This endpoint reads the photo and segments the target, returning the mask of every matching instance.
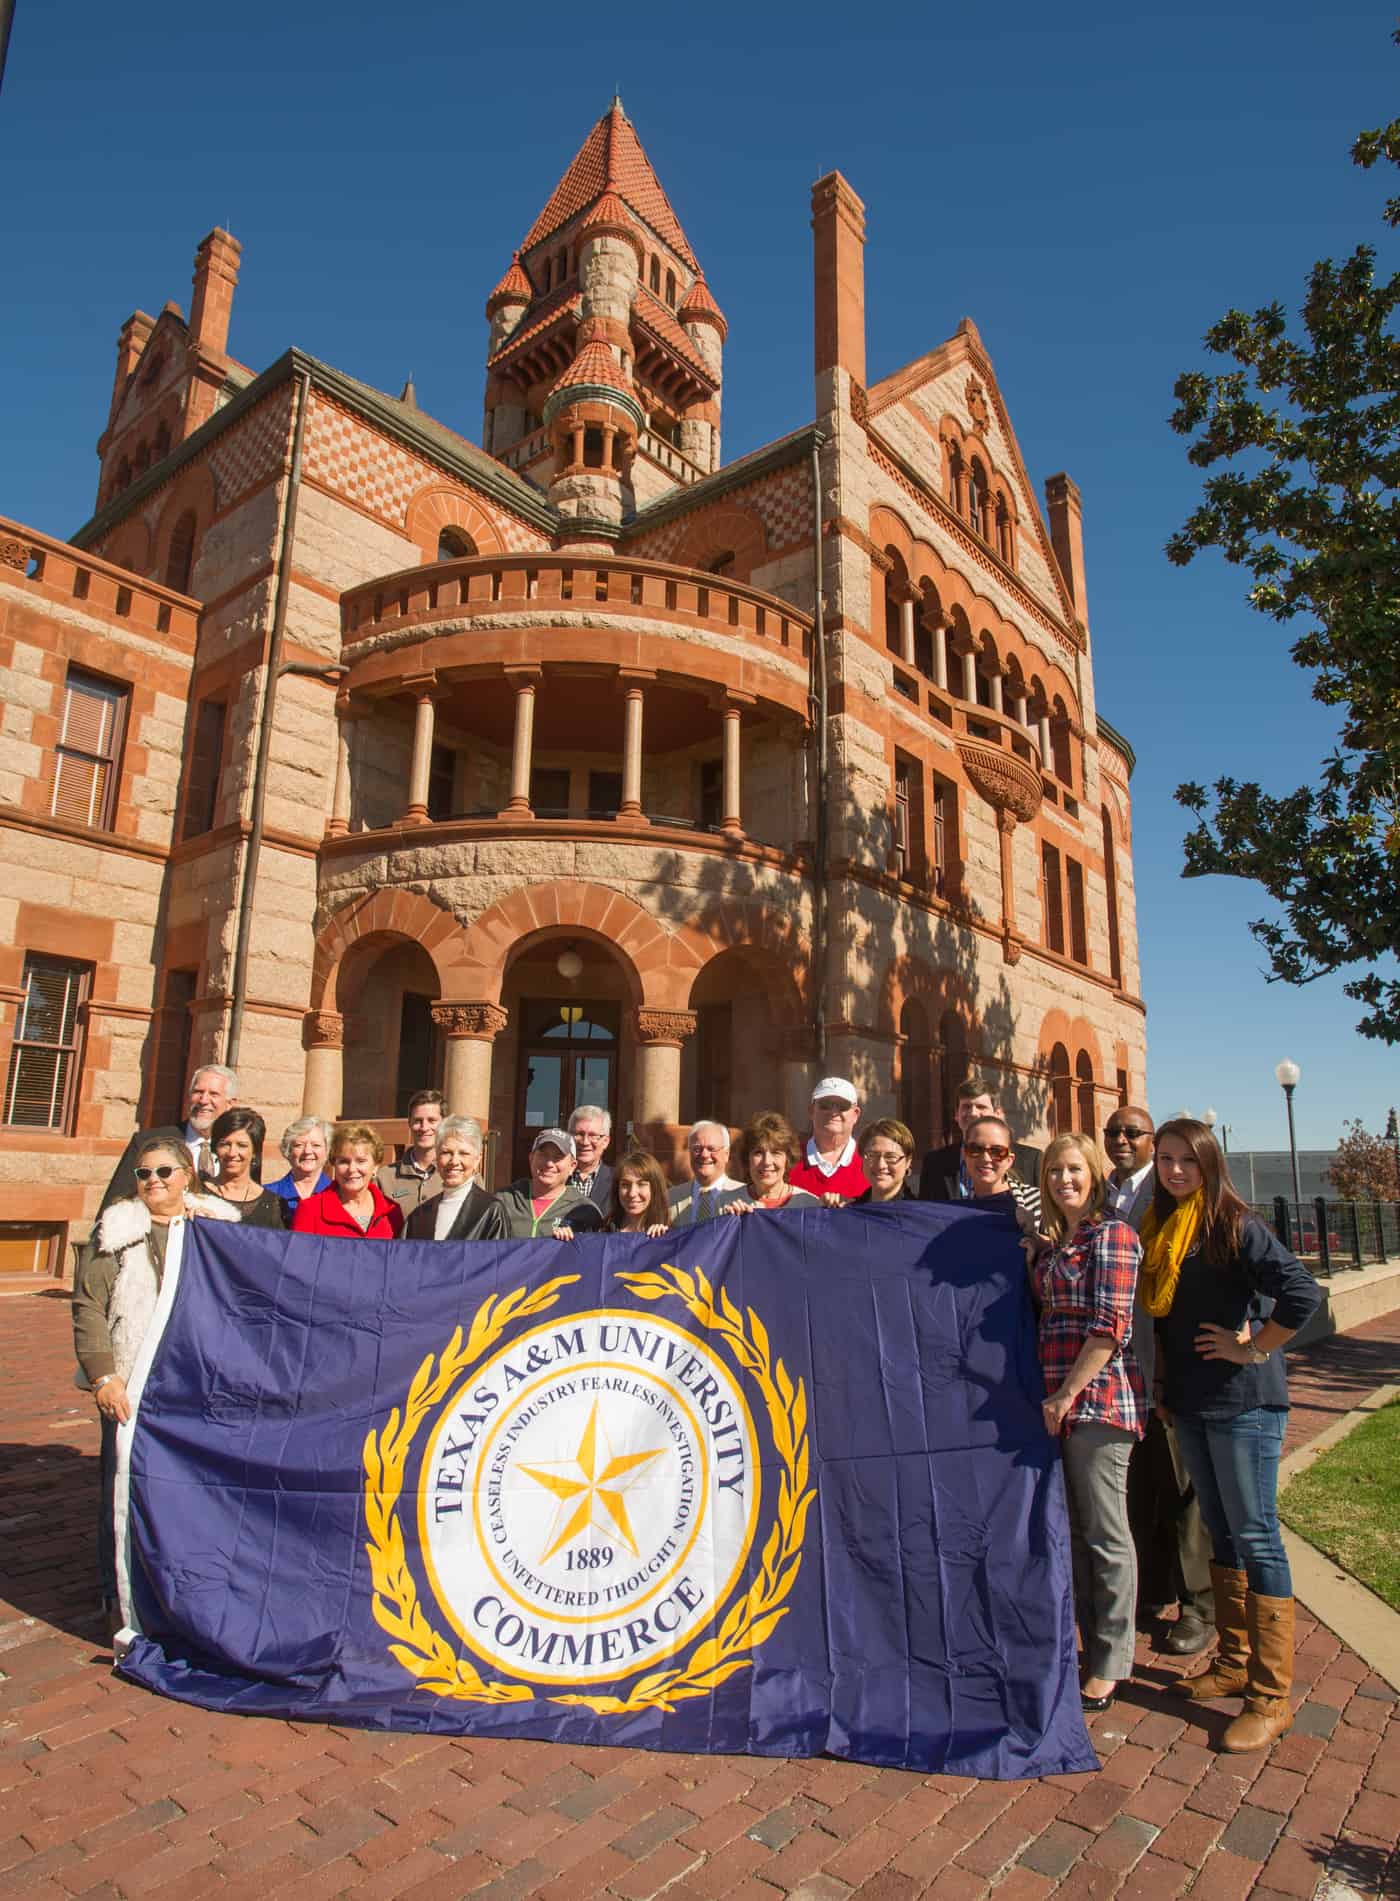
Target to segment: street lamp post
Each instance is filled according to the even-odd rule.
[[[1285,1059],[1277,1064],[1275,1071],[1276,1078],[1284,1093],[1286,1101],[1292,1178],[1295,1204],[1301,1205],[1302,1199],[1293,1105],[1293,1095],[1301,1076],[1300,1068],[1295,1062]]]
[[[1390,1107],[1384,1139],[1391,1144],[1395,1165],[1397,1194],[1400,1194],[1400,1125],[1395,1107]]]

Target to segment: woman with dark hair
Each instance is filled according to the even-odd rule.
[[[372,1126],[364,1123],[347,1123],[335,1127],[330,1152],[331,1186],[300,1201],[292,1222],[292,1233],[383,1240],[397,1239],[403,1231],[404,1217],[400,1204],[386,1196],[375,1180],[375,1171],[383,1158],[383,1143]]]
[[[1084,1648],[1083,1706],[1088,1711],[1106,1711],[1133,1665],[1137,1564],[1127,1511],[1128,1464],[1133,1445],[1142,1437],[1147,1407],[1142,1375],[1130,1343],[1140,1252],[1139,1239],[1129,1225],[1106,1214],[1105,1161],[1092,1137],[1070,1133],[1053,1139],[1041,1160],[1042,1227],[1052,1245],[1038,1254],[1031,1268],[1031,1289],[1038,1311],[1038,1353],[1044,1379],[1042,1414],[1046,1430],[1061,1446],[1069,1510],[1076,1613]]]
[[[802,1152],[796,1133],[788,1120],[778,1112],[764,1111],[751,1118],[740,1137],[740,1152],[744,1160],[749,1198],[731,1203],[723,1212],[730,1214],[744,1214],[758,1209],[775,1210],[791,1207],[817,1207],[822,1204],[817,1196],[788,1182],[789,1171],[801,1162]]]
[[[668,1203],[669,1188],[660,1166],[654,1157],[642,1150],[633,1147],[617,1163],[609,1193],[608,1214],[601,1231],[613,1233],[640,1233],[655,1237],[668,1232],[671,1226],[671,1213]],[[574,1239],[574,1229],[566,1223],[554,1229],[557,1239]]]
[[[1183,1117],[1164,1123],[1155,1134],[1155,1198],[1142,1223],[1141,1301],[1155,1321],[1162,1408],[1171,1417],[1213,1549],[1212,1573],[1219,1647],[1211,1668],[1181,1686],[1193,1701],[1244,1694],[1244,1707],[1226,1731],[1220,1747],[1230,1753],[1263,1748],[1291,1728],[1294,1606],[1290,1571],[1276,1513],[1277,1474],[1289,1403],[1281,1348],[1315,1311],[1322,1297],[1312,1277],[1237,1195],[1221,1150],[1204,1123]]]
[[[1013,1213],[1025,1232],[1034,1233],[1042,1220],[1039,1188],[1022,1182],[1015,1171],[1015,1137],[1008,1123],[998,1116],[983,1116],[969,1122],[963,1134],[962,1169],[971,1187],[965,1203]]]
[[[913,1134],[903,1122],[891,1117],[877,1119],[864,1126],[857,1140],[857,1149],[871,1185],[849,1205],[856,1206],[918,1198],[909,1178],[915,1150]]]
[[[282,1198],[260,1184],[261,1157],[266,1135],[264,1120],[253,1110],[236,1105],[220,1114],[209,1129],[209,1146],[219,1162],[219,1178],[208,1184],[209,1190],[233,1207],[242,1225],[281,1230],[285,1225]]]

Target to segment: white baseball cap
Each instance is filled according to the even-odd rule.
[[[811,1097],[813,1101],[826,1097],[835,1097],[851,1105],[857,1104],[859,1100],[857,1091],[850,1082],[841,1078],[829,1077],[821,1080],[813,1088]]]

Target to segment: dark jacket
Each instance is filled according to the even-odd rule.
[[[959,1172],[961,1160],[961,1142],[929,1151],[924,1157],[919,1175],[918,1199],[931,1202],[956,1203],[962,1199],[959,1190]],[[1038,1190],[1042,1151],[1026,1145],[1016,1144],[1014,1151],[1014,1171],[1025,1186]]]
[[[574,1187],[606,1215],[609,1208],[611,1192],[615,1171],[611,1165],[601,1163],[589,1187],[585,1191],[576,1173],[572,1179]]]
[[[552,1235],[556,1226],[565,1225],[579,1233],[601,1231],[604,1212],[567,1182],[562,1194],[537,1220],[533,1211],[533,1179],[527,1176],[501,1190],[497,1198],[507,1223],[509,1237],[519,1239],[546,1237]]]
[[[138,1130],[130,1139],[117,1165],[99,1206],[99,1214],[115,1201],[132,1199],[138,1194],[135,1173],[136,1157],[141,1147],[149,1140],[158,1139],[183,1143],[185,1139],[185,1125],[160,1125],[148,1129]],[[199,1183],[193,1183],[191,1188],[198,1193]]]
[[[497,1199],[474,1182],[459,1207],[444,1241],[470,1241],[508,1239],[509,1229],[505,1214]],[[403,1237],[409,1240],[434,1240],[438,1208],[442,1198],[440,1193],[423,1202],[408,1216]]]
[[[1245,1221],[1238,1254],[1228,1262],[1210,1260],[1203,1248],[1185,1259],[1170,1312],[1157,1322],[1157,1343],[1163,1375],[1165,1408],[1170,1412],[1207,1420],[1225,1420],[1255,1408],[1286,1408],[1289,1403],[1282,1351],[1275,1350],[1262,1365],[1238,1365],[1230,1361],[1206,1359],[1195,1351],[1195,1335],[1204,1322],[1237,1331],[1244,1321],[1260,1322],[1272,1301],[1271,1317],[1282,1327],[1297,1330],[1318,1307],[1322,1295],[1315,1280],[1262,1222],[1250,1215]]]

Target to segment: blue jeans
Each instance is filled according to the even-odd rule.
[[[1250,1592],[1263,1596],[1292,1597],[1291,1575],[1277,1515],[1277,1476],[1287,1417],[1284,1408],[1254,1408],[1229,1419],[1207,1420],[1176,1414],[1173,1418],[1179,1449],[1191,1479],[1218,1566],[1246,1572]]]

